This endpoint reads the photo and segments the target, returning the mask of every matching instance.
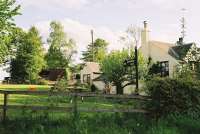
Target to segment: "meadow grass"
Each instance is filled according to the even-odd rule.
[[[169,117],[159,119],[158,121],[150,118],[142,114],[112,113],[79,113],[77,119],[74,118],[73,113],[48,112],[38,112],[29,110],[25,111],[14,111],[10,110],[8,114],[9,114],[9,120],[7,120],[6,124],[0,124],[0,130],[1,134],[189,134],[187,133],[194,134],[199,134],[200,130],[200,119],[193,119],[184,115],[169,116]]]
[[[152,119],[147,116],[143,114],[114,113],[85,113],[79,112],[76,118],[72,112],[59,112],[43,111],[25,110],[8,110],[8,118],[5,124],[0,124],[0,134],[189,134],[199,134],[200,130],[200,118],[194,118],[184,115],[174,115],[156,120]],[[53,105],[56,106],[73,106],[73,103],[71,103],[72,97],[56,96],[40,96],[32,95],[34,96],[26,95],[9,95],[8,105],[26,105],[49,106]],[[78,98],[78,108],[102,108],[106,109],[119,108],[125,108],[130,107],[134,108],[141,104],[136,101],[129,101],[121,102],[118,98],[118,100],[99,98],[91,97],[93,98],[84,98],[84,101],[82,102],[81,98]],[[27,85],[21,85],[21,89],[17,86],[13,86],[13,90],[27,90]],[[0,96],[0,104],[2,104],[3,96]],[[43,87],[37,90],[49,90]],[[0,109],[0,114],[2,113]]]
[[[27,90],[31,89],[42,90],[48,90],[52,87],[51,86],[47,85],[24,85],[18,84],[20,85],[10,84],[0,84],[0,90]]]

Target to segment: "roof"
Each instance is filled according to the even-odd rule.
[[[169,43],[158,41],[151,41],[149,42],[151,46],[152,45],[153,45],[159,48],[168,53],[169,49],[175,45],[171,43]]]
[[[186,57],[184,56],[186,56],[188,52],[194,44],[195,43],[188,43],[190,44],[179,45],[171,47],[171,50],[170,48],[168,53],[173,57],[178,60],[182,60],[182,59]]]
[[[84,69],[86,67],[90,69],[92,73],[93,72],[97,72],[96,73],[100,72],[100,67],[99,63],[95,62],[86,62],[85,65]]]
[[[53,81],[57,81],[56,80],[63,77],[64,75],[65,77],[65,71],[66,73],[65,69],[49,69],[47,70],[42,70],[39,75],[43,78]]]
[[[187,54],[188,52],[195,43],[190,43],[182,45],[177,45],[170,43],[163,42],[157,41],[150,41],[150,45],[152,45],[159,48],[170,55],[171,56],[177,60],[183,60]]]

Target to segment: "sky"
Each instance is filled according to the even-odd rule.
[[[118,49],[124,47],[119,40],[120,36],[125,32],[128,26],[132,25],[142,27],[143,25],[143,21],[147,21],[150,32],[150,39],[175,43],[180,36],[181,29],[181,25],[180,20],[183,14],[181,10],[182,8],[186,8],[187,10],[185,14],[186,22],[186,42],[195,42],[200,44],[200,40],[199,36],[200,30],[200,20],[199,15],[200,9],[199,7],[200,1],[196,0],[17,0],[17,3],[21,5],[21,11],[22,15],[16,17],[15,21],[17,25],[27,30],[32,26],[36,26],[40,31],[44,43],[46,43],[46,39],[49,33],[49,23],[54,20],[61,21],[65,28],[65,31],[69,37],[73,38],[76,42],[79,53],[77,57],[80,58],[81,56],[81,51],[85,50],[87,45],[91,42],[90,31],[92,28],[94,31],[94,38],[102,38],[106,40],[110,43],[109,50]]]
[[[49,33],[49,25],[50,21],[55,20],[62,22],[65,28],[65,32],[72,38],[76,41],[78,50],[81,51],[85,50],[86,46],[90,43],[91,39],[90,34],[90,30],[93,29],[95,34],[95,38],[103,38],[110,43],[109,49],[117,49],[123,47],[119,42],[119,38],[127,28],[129,25],[133,25],[142,27],[142,22],[147,21],[149,25],[150,34],[151,40],[157,40],[170,42],[175,43],[180,36],[181,29],[181,25],[180,20],[183,14],[181,10],[182,8],[186,8],[187,10],[185,14],[186,22],[186,41],[191,42],[200,42],[198,38],[198,33],[200,33],[200,19],[198,19],[198,14],[200,11],[199,6],[200,2],[196,0],[38,0],[16,0],[21,6],[21,16],[16,17],[16,24],[22,28],[27,29],[34,25],[40,30],[42,36],[45,43]]]

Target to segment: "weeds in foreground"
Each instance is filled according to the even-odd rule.
[[[187,133],[194,134],[199,134],[200,130],[200,119],[194,119],[190,117],[181,115],[171,115],[166,118],[160,119],[157,121],[149,118],[141,114],[124,114],[116,113],[110,114],[112,113],[100,114],[101,113],[95,114],[78,114],[78,118],[74,118],[72,113],[65,114],[57,113],[48,113],[48,115],[43,112],[37,113],[29,111],[22,114],[17,114],[8,120],[5,125],[0,124],[0,134],[95,134],[138,134],[189,134]]]

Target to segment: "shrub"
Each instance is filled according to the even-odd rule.
[[[91,86],[91,92],[94,92],[98,90],[96,86],[93,84]]]
[[[53,88],[53,90],[62,91],[67,91],[68,84],[68,80],[66,78],[62,78],[58,80]]]
[[[42,85],[48,85],[49,84],[48,80],[46,80],[42,78],[38,80],[37,84]]]
[[[164,116],[170,113],[188,113],[188,111],[193,111],[193,114],[197,114],[200,109],[200,82],[198,81],[182,81],[181,79],[161,78],[154,78],[146,83],[146,89],[147,93],[151,98],[152,99],[148,105],[146,106],[151,109],[152,115],[156,116],[157,117]]]

